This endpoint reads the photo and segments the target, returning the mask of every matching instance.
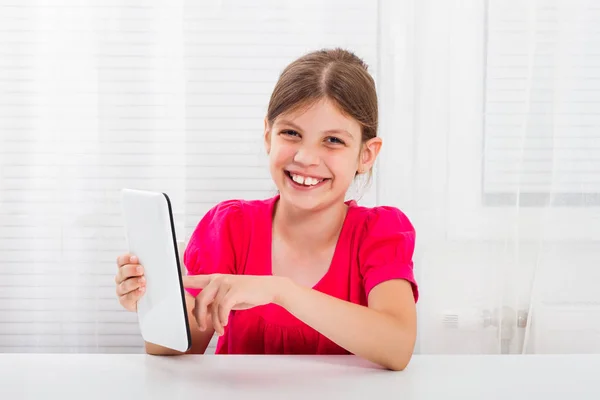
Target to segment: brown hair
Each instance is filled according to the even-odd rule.
[[[301,107],[308,106],[319,100],[326,98],[334,102],[339,108],[341,112],[358,121],[362,128],[362,142],[377,136],[378,120],[378,106],[376,90],[374,81],[368,70],[368,66],[358,57],[350,51],[337,48],[335,49],[323,49],[309,53],[295,60],[284,69],[279,78],[272,93],[268,107],[267,118],[271,125],[281,113],[293,111]]]

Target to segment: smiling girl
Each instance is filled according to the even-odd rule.
[[[264,140],[271,176],[279,191],[275,197],[262,200],[227,200],[216,205],[201,220],[192,235],[184,255],[186,297],[192,332],[192,346],[189,353],[203,354],[215,332],[219,335],[216,354],[353,354],[394,370],[403,370],[411,359],[416,337],[416,305],[418,290],[414,277],[412,260],[415,243],[415,231],[408,218],[397,208],[382,206],[366,208],[344,198],[356,175],[370,174],[383,142],[377,135],[378,105],[375,84],[363,61],[351,52],[336,49],[312,52],[296,60],[284,69],[272,93],[264,126]],[[117,294],[123,307],[133,312],[145,289],[143,269],[135,256],[126,254],[118,257]],[[146,353],[163,355],[180,353],[146,342]]]

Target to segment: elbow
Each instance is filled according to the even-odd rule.
[[[397,345],[392,348],[388,347],[388,351],[385,352],[382,359],[381,365],[385,368],[392,371],[402,371],[406,369],[410,363],[413,356],[414,350],[414,341],[408,341],[403,344]]]
[[[386,353],[387,354],[385,367],[390,370],[395,371],[402,371],[407,368],[413,356],[416,342],[416,330],[411,330],[400,335],[403,339],[399,341],[394,339],[394,344],[387,348],[391,350]]]
[[[392,371],[402,371],[407,368],[413,356],[415,340],[405,340],[400,343],[395,339],[395,343],[389,343],[380,357],[380,365],[385,368]]]
[[[410,362],[406,361],[400,360],[401,361],[396,361],[389,363],[385,366],[385,368],[391,371],[395,371],[397,372],[404,371]]]
[[[392,371],[404,371],[408,366],[412,357],[412,354],[401,354],[392,357],[385,361],[382,365],[385,369]]]

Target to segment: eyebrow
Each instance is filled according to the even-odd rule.
[[[344,134],[350,137],[350,138],[354,138],[352,134],[346,130],[342,129],[331,129],[323,132],[323,133],[328,134],[338,133],[339,134]],[[281,124],[290,126],[295,129],[302,132],[302,128],[290,121],[286,120],[281,120],[280,122]]]

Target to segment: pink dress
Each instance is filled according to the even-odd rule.
[[[418,301],[418,289],[414,278],[412,259],[415,241],[415,231],[406,216],[396,208],[383,206],[371,208],[359,206],[353,201],[349,201],[347,214],[337,243],[329,270],[313,289],[350,302],[366,306],[369,292],[376,285],[389,279],[405,279],[412,284],[414,299]],[[193,233],[184,255],[184,261],[189,275],[217,273],[232,274],[271,275],[271,242],[273,208],[279,196],[264,200],[228,200],[217,205],[204,216]],[[271,304],[241,311],[232,311],[224,335],[218,339],[216,354],[349,354],[348,352],[301,321],[279,306]],[[195,297],[200,291],[196,289],[186,289]]]

